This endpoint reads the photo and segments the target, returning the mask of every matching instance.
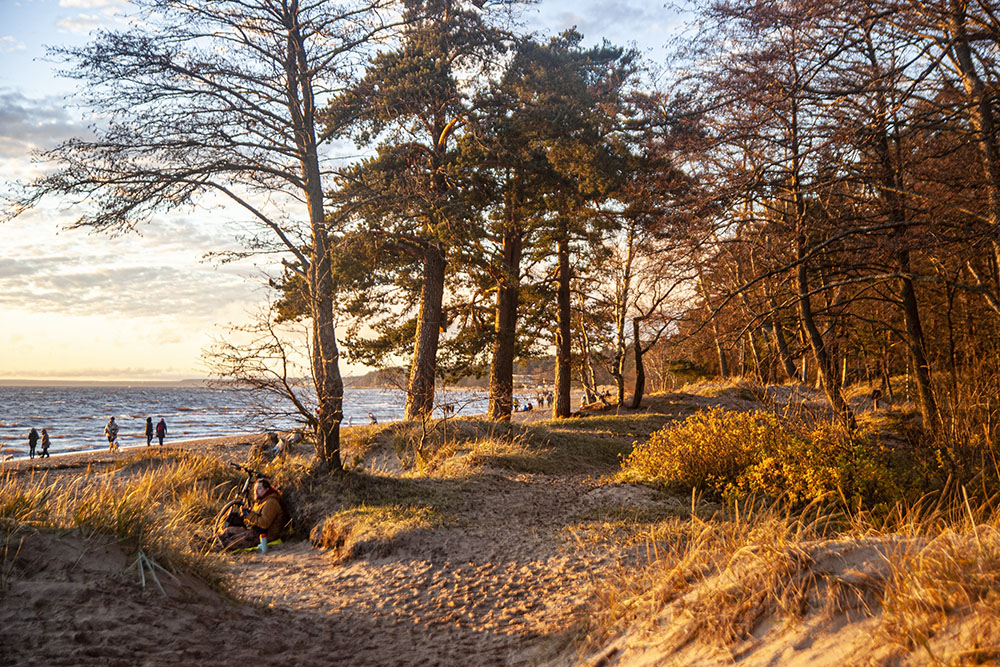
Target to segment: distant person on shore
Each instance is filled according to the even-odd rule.
[[[153,438],[154,433],[154,429],[151,417],[147,417],[146,420],[144,433],[147,441],[147,447],[149,447]]]
[[[46,458],[50,457],[49,449],[50,447],[50,439],[46,429],[43,428],[41,431],[41,449],[40,458]]]
[[[167,427],[164,419],[162,417],[157,424],[155,430],[156,436],[159,442],[159,446],[163,447],[163,441],[166,435],[167,431]]]
[[[29,432],[28,436],[29,450],[29,456],[32,460],[35,456],[35,452],[37,444],[39,439],[39,435],[35,428],[32,427]]]
[[[118,451],[119,447],[117,439],[119,428],[112,415],[106,425],[105,430],[105,434],[109,443],[109,451]]]
[[[378,423],[377,419],[375,416],[372,412],[368,412],[368,416],[370,420],[370,424],[375,425],[379,424]]]

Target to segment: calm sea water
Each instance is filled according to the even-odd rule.
[[[202,387],[100,386],[0,386],[0,455],[28,456],[27,434],[30,428],[47,429],[51,442],[50,454],[107,448],[104,427],[109,417],[113,415],[120,428],[119,441],[122,447],[145,445],[145,417],[152,417],[154,425],[163,417],[168,427],[167,442],[293,428],[300,425],[288,415],[274,417],[287,411],[278,406],[264,411],[269,417],[261,417],[260,398],[238,389]],[[395,421],[403,417],[405,393],[394,389],[348,389],[344,398],[344,426],[368,424],[370,412],[381,422]],[[454,392],[438,392],[438,403],[454,403],[456,413],[465,415],[485,413],[487,405],[485,393]]]

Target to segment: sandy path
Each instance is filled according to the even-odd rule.
[[[351,644],[330,658],[348,660],[355,665],[505,665],[531,662],[530,652],[521,652],[537,638],[565,630],[585,599],[593,573],[614,561],[610,554],[593,555],[581,552],[565,527],[586,504],[586,497],[593,487],[585,478],[521,475],[511,479],[487,477],[473,481],[467,497],[469,524],[408,536],[389,556],[334,566],[329,556],[300,543],[262,555],[252,554],[239,565],[240,594],[278,609],[293,611],[303,622],[333,634],[348,633]]]

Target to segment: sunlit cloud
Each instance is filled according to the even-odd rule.
[[[65,18],[57,22],[58,26],[68,32],[78,34],[86,34],[103,24],[101,17],[97,15],[79,14],[75,16]]]
[[[12,53],[26,50],[27,48],[26,44],[11,36],[0,37],[0,53]]]
[[[252,292],[245,280],[206,268],[200,271],[188,267],[178,268],[159,266],[120,266],[115,257],[90,256],[81,259],[40,255],[36,257],[0,261],[0,308],[28,308],[37,312],[49,312],[73,315],[94,315],[138,317],[150,317],[166,312],[181,312],[193,314],[196,319],[213,320],[216,313],[235,303],[252,301]]]

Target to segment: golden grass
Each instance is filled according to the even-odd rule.
[[[331,551],[336,560],[342,562],[364,557],[377,557],[387,555],[393,551],[395,541],[416,531],[430,530],[442,523],[442,517],[429,507],[409,506],[367,506],[363,505],[341,511],[329,516],[314,528],[310,537],[314,545]]]
[[[216,459],[186,453],[130,456],[111,472],[99,474],[89,471],[70,480],[17,476],[9,473],[0,479],[0,521],[7,538],[23,529],[80,531],[85,537],[100,535],[112,538],[128,553],[141,552],[167,569],[192,573],[216,584],[219,579],[216,556],[208,553],[205,547],[210,537],[209,519],[222,501],[224,481],[231,476]]]
[[[781,631],[805,616],[846,614],[850,620],[876,619],[866,652],[851,657],[859,662],[893,662],[915,654],[933,664],[978,664],[1000,660],[1000,513],[990,502],[973,509],[963,491],[906,507],[898,506],[891,520],[825,515],[816,504],[800,512],[791,511],[787,502],[761,507],[735,505],[706,517],[701,505],[693,505],[690,517],[669,517],[645,528],[645,552],[638,565],[623,566],[611,576],[595,582],[592,602],[582,613],[582,643],[575,649],[579,654],[597,650],[624,632],[633,637],[655,632],[658,650],[670,657],[694,643],[704,645],[724,659],[737,659],[759,645],[761,626]],[[850,555],[868,554],[867,563],[857,571],[843,564]]]

